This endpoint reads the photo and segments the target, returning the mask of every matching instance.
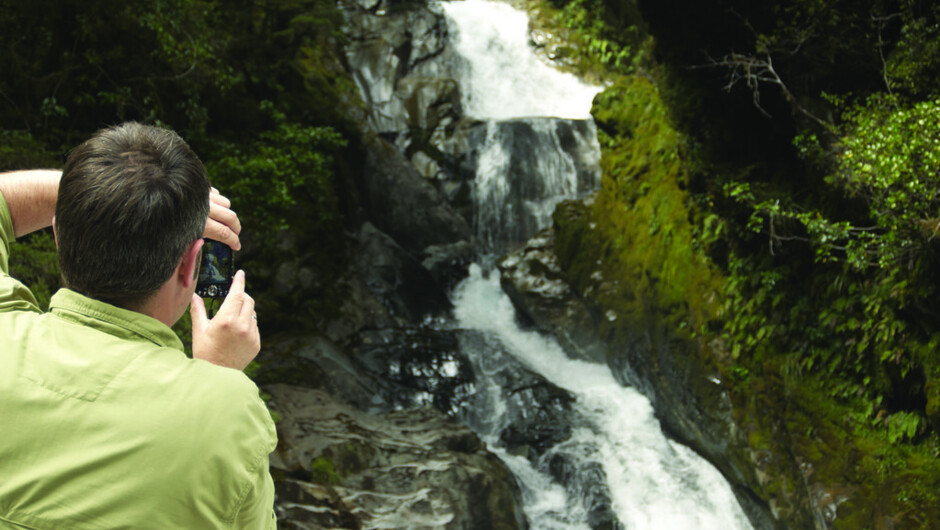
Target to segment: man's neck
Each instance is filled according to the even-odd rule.
[[[142,303],[135,307],[127,309],[152,317],[163,323],[168,327],[172,327],[179,319],[185,310],[185,303],[180,310],[179,296],[174,296],[174,291],[170,282],[166,282],[161,288]]]

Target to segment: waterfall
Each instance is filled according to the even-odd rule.
[[[634,389],[617,384],[607,366],[569,359],[554,340],[520,328],[512,305],[499,286],[498,275],[474,264],[470,276],[454,291],[456,325],[466,331],[461,348],[476,368],[476,393],[460,415],[513,470],[522,487],[526,513],[534,529],[571,529],[603,526],[635,529],[720,529],[751,528],[722,474],[694,452],[664,436],[649,401]],[[485,122],[485,132],[476,149],[475,218],[476,232],[487,248],[496,252],[521,242],[549,223],[552,210],[559,200],[582,196],[599,185],[599,149],[589,109],[598,89],[542,63],[528,46],[527,15],[507,5],[481,0],[443,2],[461,61],[458,76],[464,113]],[[521,456],[506,446],[504,436],[514,420],[531,413],[518,397],[518,373],[530,372],[573,396],[564,435],[541,454]]]
[[[549,225],[554,208],[560,200],[582,197],[599,186],[600,172],[598,164],[600,153],[593,119],[576,120],[548,117],[532,117],[509,120],[487,120],[485,127],[485,139],[477,146],[476,175],[473,194],[475,215],[473,221],[477,237],[488,251],[498,253],[523,243],[541,229]]]
[[[454,31],[453,43],[458,53],[467,60],[458,75],[465,113],[475,118],[503,120],[536,116],[548,116],[570,119],[589,119],[592,99],[601,89],[581,82],[576,76],[561,72],[542,62],[532,51],[529,45],[527,14],[506,4],[481,0],[465,0],[443,3],[444,10],[452,22],[451,27]]]
[[[466,0],[441,4],[450,22],[453,46],[461,59],[454,74],[461,89],[461,104],[465,115],[486,122],[485,139],[477,149],[474,195],[476,211],[474,222],[477,236],[487,250],[499,252],[523,242],[549,223],[552,211],[559,201],[583,196],[599,186],[600,174],[598,166],[600,151],[590,110],[593,97],[601,90],[544,63],[532,52],[528,37],[528,19],[527,14],[506,4],[481,0]]]

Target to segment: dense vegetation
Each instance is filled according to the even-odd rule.
[[[261,297],[269,328],[286,327],[312,317],[325,296],[310,296],[295,301],[296,293],[274,293],[275,272],[265,264],[300,256],[305,242],[316,241],[316,251],[301,257],[318,274],[320,289],[328,289],[342,262],[343,239],[339,205],[342,198],[343,149],[355,149],[355,129],[343,109],[353,107],[355,90],[340,64],[339,13],[335,4],[325,0],[267,0],[262,2],[182,0],[134,0],[126,2],[63,0],[34,2],[4,1],[0,16],[0,66],[6,74],[0,82],[0,170],[60,166],[68,150],[99,128],[130,119],[175,129],[191,144],[207,166],[213,184],[231,198],[245,228],[245,250],[239,258],[249,272],[249,288]],[[51,234],[40,232],[14,251],[13,272],[33,287],[45,305],[58,284]],[[285,240],[288,225],[294,234]]]
[[[581,68],[598,72],[612,85],[595,100],[594,114],[602,133],[604,183],[586,218],[556,215],[561,256],[578,287],[638,328],[654,313],[677,336],[683,336],[732,383],[738,421],[754,454],[764,454],[762,496],[780,507],[801,479],[808,495],[831,495],[832,521],[815,520],[812,524],[842,527],[933,527],[939,522],[940,442],[940,310],[936,275],[940,141],[940,47],[936,44],[940,9],[928,2],[829,2],[803,0],[756,3],[736,2],[574,0],[555,2],[560,27],[572,28],[582,44]],[[622,321],[601,324],[615,343],[624,341]],[[785,468],[797,460],[800,471]],[[609,280],[599,286],[593,276]],[[622,50],[634,50],[628,61]]]

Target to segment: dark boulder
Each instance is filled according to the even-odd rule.
[[[377,137],[367,137],[365,141],[366,159],[359,186],[365,212],[374,225],[389,235],[408,252],[418,256],[430,245],[445,245],[472,239],[472,233],[468,224],[440,195],[435,187],[424,179],[396,147]]]
[[[381,528],[518,529],[527,527],[514,477],[499,459],[487,451],[475,433],[432,409],[424,408],[380,414],[365,414],[319,391],[278,384],[264,388],[271,396],[270,406],[281,418],[278,424],[279,445],[270,462],[276,478],[276,508],[283,528]]]
[[[442,314],[448,312],[451,306],[446,294],[428,270],[416,259],[395,242],[392,238],[376,229],[371,223],[366,222],[362,226],[357,237],[358,243],[353,261],[353,266],[372,297],[384,306],[389,316],[402,322],[420,322],[428,315]]]
[[[458,241],[458,242],[446,245],[433,245],[426,248],[422,255],[422,266],[429,271],[433,278],[445,291],[449,291],[467,276],[469,267],[478,257],[478,247],[470,241]]]

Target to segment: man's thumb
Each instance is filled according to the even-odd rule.
[[[204,302],[200,296],[193,294],[191,303],[190,312],[192,323],[192,330],[202,332],[208,324],[208,319]]]

